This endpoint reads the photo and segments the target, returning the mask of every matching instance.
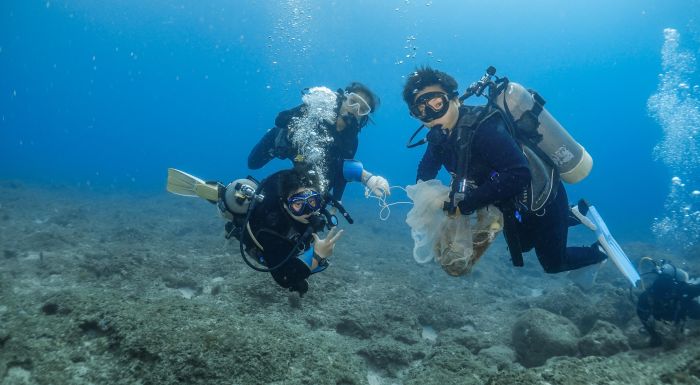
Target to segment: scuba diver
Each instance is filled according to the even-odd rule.
[[[641,261],[648,260],[652,262],[653,266],[652,270],[642,274],[645,290],[640,294],[637,304],[637,315],[650,337],[649,343],[650,347],[660,346],[663,342],[662,335],[655,329],[656,320],[673,323],[681,332],[687,318],[700,319],[700,303],[696,300],[700,293],[700,285],[688,282],[688,273],[665,260],[656,261],[647,257]]]
[[[523,265],[522,253],[534,249],[541,265],[546,273],[557,273],[599,264],[613,254],[616,265],[618,260],[627,267],[629,261],[607,230],[594,208],[582,201],[571,210],[565,189],[560,179],[574,184],[586,177],[592,166],[592,159],[542,107],[544,100],[516,83],[509,83],[507,78],[499,78],[495,83],[491,80],[496,70],[490,66],[483,78],[468,88],[465,95],[459,97],[457,82],[451,75],[423,66],[408,76],[403,91],[403,97],[412,116],[421,121],[422,125],[409,140],[408,148],[427,143],[427,148],[417,168],[417,182],[435,179],[442,166],[453,176],[449,201],[444,203],[443,208],[449,215],[463,214],[467,215],[493,203],[504,215],[504,233],[513,264],[518,267]],[[568,227],[583,223],[597,233],[599,241],[588,247],[567,247]],[[488,104],[481,106],[463,105],[463,101],[473,95],[488,97]],[[427,136],[417,143],[410,143],[424,126],[429,129]],[[628,277],[634,285],[639,277],[632,266]]]
[[[329,264],[328,259],[332,254],[336,243],[344,231],[335,228],[337,221],[326,209],[327,204],[333,204],[351,221],[349,216],[338,202],[326,202],[320,192],[315,174],[303,167],[295,168],[276,172],[258,183],[251,177],[236,180],[226,186],[217,182],[207,182],[179,170],[169,169],[167,190],[173,193],[188,196],[198,196],[218,206],[220,215],[226,219],[226,238],[234,237],[239,240],[241,256],[248,266],[258,271],[269,272],[279,285],[303,296],[308,290],[307,278],[311,275],[325,270]],[[323,240],[317,235],[326,228],[331,230]]]
[[[384,178],[364,170],[360,162],[352,161],[358,149],[358,136],[361,130],[370,120],[370,114],[374,113],[379,103],[379,98],[366,86],[358,82],[353,82],[346,87],[335,92],[325,87],[315,87],[305,90],[302,98],[303,104],[289,110],[280,112],[275,121],[275,126],[267,132],[251,151],[248,158],[248,167],[254,170],[262,167],[275,157],[282,159],[290,159],[295,164],[305,163],[310,164],[320,177],[320,187],[323,192],[330,192],[336,200],[341,200],[348,181],[359,181],[366,187],[366,191],[378,196],[391,195],[388,181]]]

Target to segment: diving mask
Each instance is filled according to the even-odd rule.
[[[323,204],[321,196],[318,192],[311,190],[304,190],[304,191],[294,194],[287,199],[287,206],[292,214],[296,216],[300,216],[313,213],[321,209]]]
[[[359,117],[366,116],[371,112],[371,108],[368,102],[363,98],[359,95],[353,92],[345,92],[346,104],[346,109],[354,114]]]
[[[424,122],[431,122],[444,116],[447,112],[449,108],[449,99],[446,93],[438,91],[428,92],[418,97],[414,103],[409,107],[411,115]]]

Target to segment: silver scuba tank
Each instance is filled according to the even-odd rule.
[[[255,193],[258,187],[258,183],[246,178],[238,179],[228,184],[223,195],[223,199],[219,200],[218,205],[219,211],[222,217],[231,220],[233,220],[234,215],[246,215],[247,211],[252,199],[258,199]]]
[[[593,164],[592,158],[585,148],[575,141],[572,137],[546,109],[542,108],[541,112],[537,115],[536,129],[541,138],[536,144],[553,162],[556,166],[562,180],[568,183],[578,183],[589,175]],[[525,113],[533,110],[536,106],[536,101],[534,95],[518,83],[509,82],[505,90],[496,97],[496,103],[502,108],[507,107],[516,123]]]

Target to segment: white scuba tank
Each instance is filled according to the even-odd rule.
[[[556,120],[544,107],[538,117],[537,131],[543,138],[536,144],[556,165],[562,180],[568,183],[577,183],[586,178],[592,169],[593,161],[590,155]],[[497,96],[496,101],[500,107],[504,109],[504,97],[508,109],[516,122],[526,112],[532,110],[535,105],[535,99],[531,92],[518,83],[509,82],[505,90]]]
[[[251,180],[246,178],[242,178],[229,183],[226,187],[223,199],[219,201],[218,206],[221,216],[232,221],[234,215],[245,215],[247,212],[251,201],[255,196],[255,192],[258,188],[258,184]]]

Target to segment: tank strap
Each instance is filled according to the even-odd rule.
[[[448,212],[453,214],[458,204],[464,197],[459,195],[460,182],[468,177],[469,166],[472,150],[472,144],[475,133],[480,124],[496,112],[489,108],[471,107],[464,107],[460,110],[465,114],[460,119],[457,125],[457,134],[458,158],[455,173],[452,178],[449,207],[446,208]]]
[[[539,116],[543,110],[543,108],[545,101],[538,93],[528,88],[528,92],[533,96],[534,102],[532,109],[529,110],[522,114],[518,120],[514,122],[518,134],[528,138],[536,144],[542,140],[542,135],[536,130],[539,125]]]

